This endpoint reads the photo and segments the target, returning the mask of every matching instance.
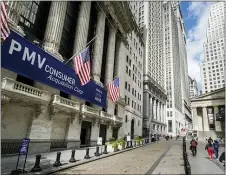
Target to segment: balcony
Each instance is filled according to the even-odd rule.
[[[37,104],[46,103],[50,101],[51,97],[49,92],[21,83],[9,78],[4,78],[2,79],[1,88],[2,96],[7,97],[11,100],[17,102],[21,103],[24,102],[28,105],[32,105]]]
[[[113,115],[113,121],[117,124],[122,124],[123,123],[122,118],[115,115]]]
[[[53,100],[51,104],[53,108],[54,107],[58,109],[58,111],[60,111],[66,113],[72,113],[72,114],[77,112],[77,114],[80,110],[80,105],[79,103],[72,100],[67,99],[58,95],[54,95],[53,98]]]
[[[98,117],[99,118],[100,117],[99,113],[100,115],[100,110],[89,106],[86,106],[84,103],[81,107],[81,113],[85,115],[85,116],[92,117]]]
[[[108,121],[112,121],[113,120],[113,116],[112,115],[107,113],[103,111],[100,111],[100,114],[101,120]]]

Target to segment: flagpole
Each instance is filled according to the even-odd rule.
[[[65,64],[66,64],[73,58],[84,50],[85,49],[81,49],[80,51],[75,54],[68,60],[67,60]],[[88,42],[85,46],[86,48],[90,43],[91,45],[91,41],[92,43],[97,36],[98,38],[98,35],[96,35],[93,39]]]

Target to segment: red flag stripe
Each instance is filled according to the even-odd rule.
[[[6,7],[4,2],[1,2],[1,38],[4,40],[9,36],[10,32],[8,25],[8,21],[7,16]]]

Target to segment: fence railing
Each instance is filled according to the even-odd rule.
[[[187,153],[186,148],[186,140],[184,136],[183,139],[183,145],[182,143],[183,147],[183,156],[184,162],[185,174],[187,175],[191,175],[191,167],[189,162]]]
[[[21,140],[1,140],[1,154],[14,154],[18,153],[21,143]]]

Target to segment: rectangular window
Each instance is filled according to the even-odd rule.
[[[168,132],[172,132],[172,120],[168,120]]]

